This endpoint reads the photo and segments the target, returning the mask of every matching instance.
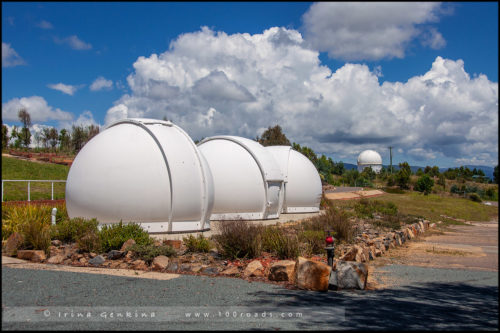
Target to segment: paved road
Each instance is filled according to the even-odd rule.
[[[498,272],[492,272],[418,267],[399,265],[390,265],[382,267],[403,282],[387,289],[371,291],[348,291],[324,293],[290,290],[275,285],[245,281],[240,279],[199,277],[184,275],[168,281],[110,276],[93,274],[2,267],[2,329],[70,330],[79,329],[213,330],[218,329],[289,329],[293,330],[314,329],[424,329],[435,330],[498,329]],[[111,311],[116,317],[120,313],[126,318],[127,312],[147,315],[143,318],[122,319],[109,318]],[[197,311],[209,314],[210,318],[186,319],[186,313],[193,313]],[[284,312],[285,319],[278,318],[280,311]],[[16,315],[18,322],[14,321],[12,315]],[[302,317],[297,318],[296,313],[301,313]],[[85,318],[78,318],[79,313]]]

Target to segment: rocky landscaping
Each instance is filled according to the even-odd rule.
[[[405,225],[397,230],[384,231],[385,227],[379,227],[366,219],[351,217],[348,221],[355,226],[356,232],[353,241],[336,245],[335,258],[331,267],[326,264],[326,254],[307,257],[298,256],[296,260],[283,260],[273,254],[265,252],[253,259],[229,259],[221,255],[218,250],[212,248],[207,252],[195,252],[180,240],[154,241],[153,248],[168,250],[165,254],[138,255],[142,248],[132,239],[125,241],[119,250],[112,250],[100,254],[84,250],[76,243],[64,243],[59,240],[52,240],[48,252],[41,250],[24,250],[20,248],[24,240],[20,233],[14,231],[3,245],[3,255],[12,256],[27,260],[49,264],[127,269],[185,274],[233,277],[256,281],[278,283],[290,288],[320,291],[348,289],[365,289],[367,285],[368,273],[367,263],[377,257],[383,256],[389,249],[397,247],[421,235],[427,230],[435,226],[426,220],[421,219],[414,223]],[[377,220],[377,214],[373,218]]]

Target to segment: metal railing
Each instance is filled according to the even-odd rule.
[[[30,201],[30,186],[31,182],[50,182],[51,184],[51,200],[54,200],[54,183],[66,182],[66,180],[3,180],[2,178],[1,193],[1,199],[3,203],[4,201],[4,182],[27,182],[28,184],[28,188],[27,186],[28,192],[28,201]]]

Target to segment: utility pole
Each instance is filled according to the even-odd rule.
[[[390,169],[392,175],[392,149],[393,147],[391,146],[387,147],[390,149]]]

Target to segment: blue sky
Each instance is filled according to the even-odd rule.
[[[436,165],[443,167],[465,164],[498,165],[498,3],[395,3],[384,7],[379,4],[282,2],[230,3],[96,3],[18,3],[2,2],[2,120],[8,126],[19,125],[15,115],[19,107],[27,107],[38,130],[45,125],[68,129],[73,124],[97,124],[104,126],[121,117],[167,117],[186,130],[194,139],[221,134],[239,135],[253,138],[278,122],[292,141],[312,147],[315,151],[354,164],[357,156],[364,149],[377,149],[388,164],[388,145],[395,146],[393,162],[407,161],[413,165]]]

